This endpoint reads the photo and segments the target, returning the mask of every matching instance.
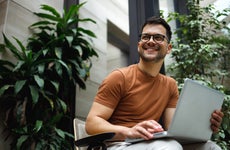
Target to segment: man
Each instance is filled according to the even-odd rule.
[[[165,56],[171,52],[173,46],[170,44],[171,36],[171,31],[170,26],[166,23],[164,19],[157,17],[152,17],[146,21],[142,28],[142,32],[138,44],[138,52],[140,56],[140,60],[138,64],[131,65],[125,68],[118,69],[112,72],[102,83],[96,96],[86,121],[86,131],[90,134],[96,134],[104,132],[115,132],[116,134],[113,140],[116,141],[122,141],[126,138],[144,138],[146,141],[130,145],[124,142],[121,142],[108,147],[109,150],[123,150],[162,149],[170,149],[174,150],[179,149],[193,149],[197,148],[204,149],[220,149],[216,144],[210,141],[202,144],[198,144],[182,145],[173,139],[149,140],[149,139],[153,138],[153,133],[167,130],[174,114],[179,95],[178,89],[175,80],[159,73],[161,67],[163,63]],[[210,122],[210,126],[213,132],[217,132],[222,120],[223,114],[220,110],[216,110],[212,115]],[[162,116],[164,127],[161,126],[158,122]]]

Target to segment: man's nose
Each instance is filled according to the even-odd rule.
[[[155,39],[154,41],[154,36],[150,36],[150,38],[148,42],[146,42],[151,44],[152,43],[156,43]]]
[[[154,36],[152,36],[154,35],[150,36],[150,38],[148,42],[154,42],[155,44]]]

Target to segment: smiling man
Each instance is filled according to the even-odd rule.
[[[114,70],[110,75],[108,75],[100,86],[86,121],[86,131],[90,134],[96,134],[106,132],[115,132],[114,141],[113,143],[109,143],[108,150],[144,150],[142,149],[154,150],[165,149],[170,150],[193,149],[221,149],[213,142],[209,141],[205,143],[183,145],[172,139],[149,140],[153,138],[153,133],[160,132],[168,129],[168,128],[173,116],[179,96],[177,85],[175,80],[159,73],[161,67],[164,61],[165,56],[171,52],[172,46],[170,42],[172,33],[170,27],[164,19],[157,17],[151,17],[144,23],[138,44],[138,51],[140,58],[139,63],[127,67]],[[217,109],[212,115],[210,123],[213,132],[217,132],[222,120],[223,113]],[[134,144],[125,143],[123,140],[127,138],[144,138],[146,141]],[[162,117],[164,126],[158,123]]]

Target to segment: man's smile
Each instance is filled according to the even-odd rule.
[[[142,45],[144,46],[142,48],[146,51],[159,51],[160,49],[160,47],[156,45],[154,46]]]

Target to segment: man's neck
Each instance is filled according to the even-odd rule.
[[[144,72],[150,75],[151,76],[155,77],[156,76],[159,74],[161,67],[163,63],[163,60],[158,62],[148,62],[142,61],[141,58],[138,64],[139,69]]]

